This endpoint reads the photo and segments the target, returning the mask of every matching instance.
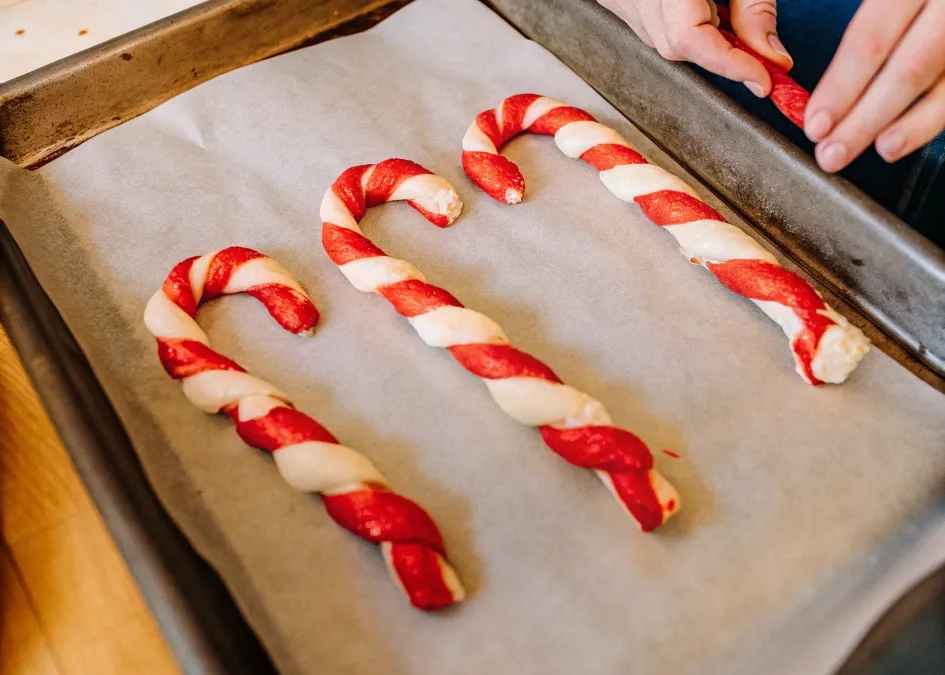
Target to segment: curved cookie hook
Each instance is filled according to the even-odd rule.
[[[437,526],[420,506],[388,489],[386,480],[365,456],[341,444],[312,418],[296,410],[288,396],[268,382],[251,375],[233,361],[211,349],[206,333],[194,321],[198,306],[219,295],[246,293],[260,300],[275,320],[290,333],[312,335],[318,318],[317,309],[296,280],[277,262],[249,248],[232,247],[178,263],[148,303],[143,317],[149,332],[157,338],[159,357],[168,375],[181,381],[185,396],[199,409],[209,414],[224,413],[232,418],[238,434],[249,446],[271,452],[282,476],[296,490],[320,493],[329,515],[337,524],[363,539],[380,545],[390,573],[414,606],[424,610],[438,610],[464,598],[464,591],[455,573],[446,560],[444,544]]]
[[[742,230],[729,223],[680,178],[650,163],[615,130],[603,125],[583,110],[534,94],[519,94],[503,100],[497,108],[480,113],[463,138],[463,167],[471,179],[493,198],[511,205],[520,202],[524,195],[525,181],[517,165],[497,153],[505,143],[522,131],[553,136],[559,149],[570,158],[580,158],[595,167],[606,187],[621,200],[638,204],[648,220],[668,230],[678,242],[683,255],[708,269],[727,289],[748,298],[781,327],[790,340],[798,373],[810,384],[843,383],[869,350],[869,342],[862,332],[825,303],[813,287],[797,275],[781,267],[776,258]]]
[[[427,345],[446,348],[466,370],[483,379],[496,403],[509,415],[523,424],[539,427],[547,445],[568,462],[594,471],[644,531],[655,529],[680,508],[678,494],[653,467],[653,457],[643,442],[630,432],[616,427],[600,402],[562,382],[546,364],[512,346],[498,324],[487,316],[466,308],[446,290],[427,283],[421,273],[406,261],[391,258],[362,234],[358,224],[368,206],[404,198],[438,227],[451,224],[463,206],[450,184],[413,162],[394,158],[375,165],[356,166],[345,171],[327,192],[321,205],[322,239],[326,252],[356,289],[381,295],[406,317]]]

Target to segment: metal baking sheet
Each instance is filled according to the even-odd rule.
[[[324,661],[371,673],[385,657],[412,669],[480,670],[511,659],[538,669],[597,656],[599,673],[618,663],[678,673],[705,659],[719,662],[813,590],[835,597],[830,577],[868,552],[933,494],[940,430],[929,421],[944,400],[878,352],[847,386],[814,390],[797,381],[778,330],[676,255],[674,243],[617,200],[581,198],[601,189],[594,174],[561,160],[553,145],[523,142],[535,197],[513,211],[463,187],[468,215],[450,231],[413,229],[409,242],[431,278],[451,278],[451,288],[474,306],[486,306],[521,340],[537,340],[550,363],[605,395],[609,406],[656,445],[683,451],[687,459],[663,467],[685,491],[688,507],[664,537],[633,537],[603,491],[568,486],[593,480],[550,461],[535,434],[500,419],[485,393],[403,333],[406,326],[383,319],[390,310],[363,300],[350,312],[338,311],[351,290],[314,246],[312,216],[323,185],[349,163],[415,152],[462,187],[457,142],[480,103],[531,86],[588,108],[612,122],[661,164],[669,160],[547,53],[517,36],[479,4],[423,1],[373,33],[268,61],[186,94],[35,173],[6,172],[8,221],[102,378],[165,504],[196,546],[221,571],[281,666],[291,673]],[[234,300],[207,309],[210,332],[277,381],[356,447],[368,447],[380,465],[466,536],[444,526],[460,569],[483,579],[467,606],[433,621],[402,610],[385,579],[369,573],[378,563],[334,542],[337,536],[311,498],[294,493],[220,421],[200,417],[154,364],[153,343],[139,322],[142,303],[168,270],[157,249],[174,261],[223,242],[248,243],[276,253],[318,296],[330,318],[311,347],[294,342],[267,324],[249,324],[251,308]],[[461,661],[468,641],[478,642],[501,621],[520,638]],[[748,570],[730,563],[755,549],[791,548],[797,560],[768,556]],[[895,440],[903,443],[894,465],[869,461]],[[537,250],[556,261],[557,272],[521,262]],[[601,617],[594,632],[572,622],[589,612]],[[636,646],[601,638],[624,627]],[[616,597],[633,597],[641,612],[627,615]],[[553,546],[579,530],[583,547]],[[553,501],[522,497],[546,489],[559,496]],[[859,480],[836,493],[853,464]],[[467,63],[482,53],[476,77],[466,76]],[[580,612],[548,612],[548,606],[580,607]],[[589,314],[580,299],[590,294],[597,300]],[[463,90],[440,86],[443,80],[464,82]],[[252,329],[213,333],[221,325]],[[763,494],[744,485],[771,484]],[[892,489],[876,495],[876,480]],[[673,638],[660,625],[679,626]],[[716,398],[724,381],[725,406]]]
[[[689,66],[667,62],[640,41],[623,23],[593,0],[487,0],[512,24],[556,55],[660,145],[742,213],[770,241],[857,308],[939,375],[945,375],[945,253],[844,179],[823,174],[810,157],[705,82]]]
[[[24,164],[38,164],[103,129],[140,113],[191,83],[180,80],[189,59],[203,58],[191,36],[207,27],[198,17],[203,11],[207,21],[237,22],[251,10],[264,13],[283,3],[216,2],[187,15],[106,45],[93,59],[84,54],[40,73],[21,79],[11,87],[0,88],[0,116],[4,131],[2,141],[5,153]],[[60,361],[62,348],[53,342],[37,342],[36,336],[47,332],[59,339],[69,336],[55,310],[42,322],[28,312],[12,313],[9,307],[36,305],[44,296],[35,289],[35,280],[26,265],[4,265],[4,284],[0,286],[8,325],[20,350],[26,354],[34,345],[37,356],[26,362],[101,509],[123,481],[134,494],[152,495],[146,483],[124,462],[114,463],[112,472],[89,468],[105,455],[96,442],[90,442],[65,429],[87,433],[94,428],[118,430],[116,448],[124,445],[123,434],[109,408],[99,408],[94,417],[87,414],[63,415],[64,408],[78,407],[78,401],[100,390],[78,349],[65,350],[80,366],[77,376],[65,377]],[[164,631],[187,642],[203,630],[199,622],[181,623],[179,613],[194,610],[188,604],[189,593],[179,593],[182,605],[169,604],[148,580],[157,567],[150,567],[128,543],[138,537],[160,540],[151,524],[134,508],[118,503],[108,521],[152,605],[164,610],[159,612]],[[77,122],[70,126],[64,125],[62,105],[57,113],[56,98],[68,100],[114,68],[113,58],[129,64],[120,55],[151,48],[150,31],[156,30],[165,39],[162,77],[152,78],[154,68],[144,67],[135,75],[149,82],[139,101],[118,82],[78,108]],[[178,552],[171,544],[156,547],[175,552],[167,556],[168,584],[185,589],[187,579],[201,579],[200,572],[188,571],[192,556],[185,542]],[[202,660],[187,661],[190,672],[215,672],[209,663],[245,642],[239,638],[228,645],[199,648]],[[261,37],[244,30],[231,44],[246,51],[242,56],[232,56],[237,63],[255,60]],[[301,13],[281,23],[295,31],[295,37],[285,40],[286,45],[320,38],[298,23]],[[190,74],[195,83],[232,67],[222,58],[211,68]],[[232,604],[209,600],[193,604],[215,609],[232,619]],[[34,93],[47,88],[53,93],[29,108]],[[377,16],[399,3],[373,3]],[[238,672],[237,657],[225,668],[217,662],[219,672]],[[6,262],[16,258],[6,238],[3,249]],[[703,82],[694,86],[700,96],[706,88]],[[179,657],[188,649],[173,643]],[[123,93],[118,99],[108,97],[116,89]],[[66,391],[65,399],[55,395],[56,388]],[[139,528],[134,536],[129,535],[129,524]],[[30,126],[30,118],[38,116],[36,129]],[[156,61],[163,52],[148,52]],[[250,666],[246,672],[261,672]],[[111,507],[105,505],[106,518]]]

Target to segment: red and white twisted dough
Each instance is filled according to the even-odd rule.
[[[407,262],[389,257],[361,233],[358,225],[367,208],[386,201],[405,200],[439,228],[452,224],[463,206],[451,184],[409,160],[393,159],[374,165],[355,166],[345,171],[325,194],[320,212],[323,223],[322,240],[326,252],[356,289],[381,295],[408,320],[427,345],[446,348],[465,369],[483,380],[500,408],[519,422],[539,428],[548,447],[572,464],[594,470],[644,532],[658,527],[680,508],[678,494],[654,468],[652,455],[641,440],[628,431],[615,427],[603,404],[561,381],[546,364],[512,346],[498,324],[487,316],[466,308],[447,291],[426,282],[422,274]]]
[[[282,476],[296,490],[319,493],[330,516],[337,524],[365,540],[379,545],[391,574],[417,609],[438,610],[464,598],[464,591],[453,569],[447,563],[441,534],[429,515],[419,505],[389,490],[386,479],[365,456],[341,444],[315,420],[295,409],[289,397],[271,384],[246,372],[241,366],[210,348],[208,337],[194,320],[199,305],[220,295],[246,293],[258,299],[281,326],[293,334],[313,335],[318,316],[317,309],[298,283],[276,261],[248,248],[233,247],[180,262],[147,304],[144,319],[149,332],[157,338],[158,355],[168,375],[181,381],[184,394],[201,411],[213,414],[222,412],[231,417],[241,438],[251,446],[271,453]]]
[[[524,195],[525,181],[517,166],[497,153],[506,142],[523,131],[553,136],[556,144],[569,158],[581,158],[597,169],[605,186],[619,199],[638,204],[647,218],[667,230],[679,243],[681,252],[694,263],[705,266],[728,289],[750,299],[780,326],[790,340],[799,374],[811,384],[844,382],[870,348],[863,333],[825,303],[817,292],[802,278],[780,266],[776,258],[742,230],[726,222],[722,216],[699,198],[698,194],[680,178],[651,163],[616,131],[599,123],[587,112],[535,94],[521,94],[504,99],[497,108],[480,113],[463,138],[463,166],[470,178],[493,198],[511,205],[520,202]]]
[[[717,9],[720,23],[719,28],[720,32],[733,47],[747,53],[757,59],[767,71],[772,81],[772,88],[768,97],[771,101],[789,120],[802,129],[804,128],[805,111],[810,99],[810,93],[794,80],[781,67],[762,56],[753,50],[736,36],[732,29],[728,7],[719,5]]]

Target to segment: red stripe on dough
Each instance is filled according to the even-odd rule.
[[[364,190],[362,186],[362,180],[365,173],[373,165],[358,165],[345,170],[332,185],[331,189],[358,223],[363,218],[366,208]]]
[[[280,284],[268,284],[246,290],[247,294],[257,299],[266,307],[270,314],[283,328],[292,333],[297,334],[304,333],[310,330],[317,324],[319,317],[319,312],[311,300],[293,289]]]
[[[562,382],[549,367],[534,357],[509,345],[479,344],[468,344],[466,345],[455,345],[448,348],[459,363],[470,372],[484,379],[504,379],[514,377],[532,377],[556,383]]]
[[[439,307],[446,306],[462,307],[463,305],[453,296],[443,289],[416,279],[411,279],[398,282],[379,288],[377,292],[390,302],[398,313],[408,318],[429,312]]]
[[[590,426],[571,429],[560,429],[549,426],[542,426],[541,431],[546,444],[561,457],[572,464],[583,468],[601,470],[609,472],[646,471],[653,467],[653,458],[647,446],[636,436],[628,431],[610,426]]]
[[[792,122],[799,127],[803,129],[806,109],[810,99],[810,93],[795,81],[779,66],[761,56],[744,43],[733,33],[728,30],[721,30],[724,37],[736,48],[747,53],[760,61],[771,77],[773,86],[769,97],[773,104]]]
[[[492,142],[497,149],[501,146],[503,141],[501,132],[496,121],[496,111],[493,109],[481,112],[476,118],[475,122],[477,126]]]
[[[645,216],[654,223],[661,226],[668,226],[693,222],[699,220],[710,220],[725,222],[724,218],[709,205],[686,193],[674,190],[663,190],[639,196],[635,200],[640,206]]]
[[[772,91],[769,97],[777,108],[792,122],[798,127],[803,129],[806,110],[811,97],[810,93],[789,76],[773,66],[767,68],[773,83]]]
[[[647,472],[632,472],[612,473],[608,474],[612,481],[618,498],[639,524],[643,532],[652,531],[663,523],[663,510],[657,496],[650,483]],[[668,508],[674,509],[676,504],[667,504]]]
[[[740,259],[719,263],[707,263],[708,269],[730,290],[754,300],[775,302],[790,307],[799,318],[804,327],[792,345],[794,352],[809,381],[816,384],[821,383],[813,374],[811,365],[821,338],[826,330],[836,322],[822,314],[827,306],[813,288],[799,276],[775,264],[761,260],[746,260]]]
[[[505,99],[500,105],[502,114],[495,117],[501,117],[500,142],[497,147],[524,130],[523,124],[525,115],[528,109],[540,96],[533,94],[518,94]]]
[[[398,543],[391,546],[391,560],[393,567],[405,590],[412,605],[424,611],[436,611],[453,604],[454,600],[451,592],[445,583],[437,555],[430,547],[419,544]]]
[[[581,159],[595,167],[599,171],[605,171],[617,166],[641,164],[647,163],[643,155],[631,148],[616,144],[598,144],[581,155]]]
[[[543,135],[554,135],[563,126],[570,123],[580,121],[596,121],[595,118],[588,113],[578,108],[568,106],[564,106],[552,110],[538,118],[526,131]]]
[[[365,203],[368,208],[386,202],[401,183],[408,178],[418,175],[430,174],[431,172],[420,165],[408,160],[395,158],[382,161],[376,165],[368,181],[365,191]]]
[[[158,356],[168,375],[174,379],[181,379],[209,371],[229,371],[246,372],[243,368],[230,359],[216,352],[202,343],[191,339],[163,338],[157,338]]]
[[[520,201],[524,198],[525,186],[524,178],[517,166],[511,161],[500,155],[476,151],[465,151],[462,156],[463,166],[466,173],[477,185],[490,196],[498,201],[505,203],[514,203],[516,199]],[[513,198],[509,199],[511,189]]]
[[[280,406],[272,409],[263,417],[241,422],[238,417],[238,410],[235,406],[229,413],[233,416],[238,435],[249,445],[257,449],[273,452],[285,447],[308,441],[313,441],[336,444],[337,440],[331,433],[309,416],[292,408]]]
[[[413,201],[408,201],[407,204],[423,215],[426,219],[437,227],[444,228],[452,224],[447,215],[434,212],[425,208],[418,203]]]
[[[175,266],[171,271],[163,283],[162,290],[165,296],[193,318],[196,314],[197,305],[189,279],[189,273],[197,256],[185,260]]]
[[[235,246],[221,250],[212,258],[207,269],[201,303],[205,302],[218,296],[222,292],[236,268],[252,260],[265,257],[263,254],[248,248]]]
[[[390,491],[379,489],[365,489],[336,495],[322,495],[328,513],[338,524],[361,538],[376,544],[383,542],[414,543],[428,546],[440,554],[445,554],[441,533],[431,518],[420,506],[406,498]]]
[[[372,257],[382,257],[387,255],[383,251],[360,233],[329,223],[323,223],[322,242],[326,252],[333,262],[339,265],[358,259]]]

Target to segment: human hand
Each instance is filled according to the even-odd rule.
[[[945,126],[945,0],[864,0],[844,35],[836,55],[810,99],[805,118],[805,130],[809,138],[818,143],[815,155],[822,168],[830,173],[841,170],[873,143],[881,156],[890,162],[900,159],[934,138]]]
[[[771,77],[759,61],[741,50],[734,49],[718,30],[718,15],[713,0],[598,0],[600,4],[624,20],[647,45],[654,48],[667,60],[692,62],[714,73],[745,84],[757,97],[767,96],[771,90]],[[730,4],[731,22],[736,35],[757,53],[788,71],[794,62],[778,38],[776,28],[776,0],[733,0]]]

